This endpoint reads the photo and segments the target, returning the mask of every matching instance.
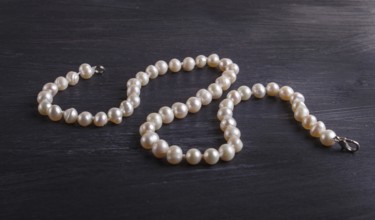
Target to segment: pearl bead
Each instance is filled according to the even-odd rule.
[[[305,98],[304,97],[301,93],[297,92],[293,93],[293,94],[290,99],[290,103],[292,104],[296,101],[303,102],[305,102]]]
[[[181,69],[181,62],[177,59],[176,58],[172,59],[169,63],[169,67],[170,71],[175,73],[180,71]]]
[[[50,120],[54,121],[58,121],[62,118],[63,114],[63,112],[61,108],[59,107],[61,106],[56,105],[52,105],[48,110],[48,116],[50,119]]]
[[[99,112],[95,115],[94,120],[94,122],[95,126],[100,127],[102,127],[106,125],[108,121],[108,118],[106,113],[104,112]]]
[[[38,103],[42,103],[40,102],[45,101],[52,103],[53,101],[53,96],[50,90],[45,90],[47,91],[42,91],[38,93],[37,100]]]
[[[203,68],[207,63],[207,57],[203,55],[200,55],[196,57],[195,62],[197,67],[199,68]]]
[[[208,86],[208,90],[211,94],[213,99],[218,99],[222,96],[223,92],[222,88],[219,84],[213,83]]]
[[[233,63],[231,59],[227,58],[222,58],[219,63],[219,68],[221,71],[225,71],[228,65],[232,64]]]
[[[134,111],[134,108],[130,101],[126,100],[122,102],[121,103],[120,108],[124,117],[128,117],[132,115]]]
[[[94,70],[89,64],[88,64],[85,63],[80,65],[79,70],[80,74],[83,79],[89,79],[93,76],[95,71]]]
[[[183,62],[182,66],[184,71],[192,71],[194,69],[195,65],[195,61],[194,59],[190,57],[186,57],[183,61]]]
[[[299,102],[297,101],[292,104],[292,109],[294,113],[297,109],[298,108],[302,106],[302,107],[306,107],[306,106],[303,102]]]
[[[222,90],[226,91],[231,86],[231,82],[229,78],[225,76],[222,76],[218,77],[215,81],[215,83],[221,86]]]
[[[123,113],[122,113],[121,109],[117,108],[111,108],[108,112],[107,114],[109,119],[112,123],[119,124],[122,122]]]
[[[78,119],[77,120],[80,126],[85,127],[91,124],[92,123],[93,117],[91,113],[86,111],[83,112],[82,112],[78,115]]]
[[[185,118],[187,116],[188,112],[188,108],[185,104],[180,102],[177,102],[172,105],[172,109],[175,117],[179,119]]]
[[[142,84],[141,80],[140,80],[136,78],[130,78],[127,82],[126,84],[127,88],[134,86],[139,88],[143,85]]]
[[[38,110],[41,115],[48,115],[48,110],[52,105],[49,101],[45,100],[43,100],[38,106]]]
[[[55,83],[58,87],[58,90],[61,91],[65,90],[68,87],[69,83],[67,79],[65,77],[61,76],[59,77],[57,77],[55,81]]]
[[[156,130],[160,129],[163,123],[161,115],[157,113],[150,113],[147,117],[146,121],[147,120],[149,122],[150,122],[154,123]]]
[[[220,108],[217,113],[217,117],[220,121],[226,118],[231,118],[233,115],[233,113],[231,109],[229,108]]]
[[[141,71],[136,74],[136,78],[140,81],[142,86],[146,86],[149,82],[149,77],[147,73]]]
[[[311,129],[316,123],[317,122],[317,118],[313,115],[309,115],[305,117],[302,121],[302,126],[307,130]]]
[[[212,54],[208,56],[207,62],[209,67],[217,67],[219,65],[220,59],[218,55],[216,54]]]
[[[220,102],[219,107],[220,108],[225,108],[225,107],[230,109],[233,110],[234,108],[234,103],[231,99],[225,98],[227,99],[224,99]]]
[[[232,137],[236,137],[240,138],[241,137],[241,133],[239,129],[237,127],[233,126],[229,126],[225,129],[224,133],[224,137],[227,141]]]
[[[225,161],[229,161],[233,159],[235,155],[235,150],[233,146],[228,144],[224,144],[219,147],[219,153],[221,160]]]
[[[194,165],[199,164],[202,158],[202,154],[201,153],[198,149],[194,148],[192,148],[188,150],[186,154],[186,160],[190,165]]]
[[[132,94],[127,97],[127,101],[128,101],[132,104],[133,108],[137,108],[140,104],[141,101],[139,96],[135,94]]]
[[[150,122],[146,122],[142,124],[139,129],[139,132],[141,136],[145,134],[145,133],[149,131],[154,132],[155,132],[156,129],[154,123]]]
[[[314,124],[314,125],[310,130],[310,132],[311,136],[316,137],[320,137],[322,133],[326,130],[325,124],[321,121],[318,121],[318,122]]]
[[[64,119],[67,124],[72,124],[76,122],[78,117],[78,113],[76,109],[74,108],[70,108],[66,110],[65,110],[63,115]]]
[[[247,86],[240,86],[237,91],[240,93],[241,97],[242,100],[245,101],[249,99],[250,99],[250,98],[252,94],[252,93],[251,89]]]
[[[176,146],[177,145],[173,145],[168,149],[167,154],[167,160],[170,164],[174,165],[178,164],[182,161],[183,157],[183,153],[180,147]]]
[[[76,85],[79,81],[79,74],[77,72],[71,71],[67,73],[66,76],[67,81],[68,79],[68,84],[72,86]]]
[[[191,97],[187,100],[186,104],[188,108],[188,111],[192,113],[194,113],[198,112],[201,108],[202,104],[201,99],[197,97]]]
[[[279,96],[282,100],[287,101],[289,101],[291,98],[294,92],[294,91],[291,87],[287,86],[284,86],[280,88],[279,92]]]
[[[302,122],[305,117],[309,115],[309,111],[307,107],[299,106],[301,107],[298,107],[294,113],[294,116],[295,120],[299,121],[297,122]]]
[[[132,94],[138,95],[139,96],[141,91],[140,88],[141,87],[133,86],[135,85],[128,87],[127,90],[127,96],[130,96]]]
[[[150,131],[146,131],[142,136],[140,142],[143,148],[147,149],[151,149],[153,144],[157,142],[159,139],[159,137],[157,133]]]
[[[235,106],[236,105],[240,103],[242,99],[241,95],[238,91],[234,90],[230,91],[227,95],[227,98],[232,100]]]
[[[171,123],[174,119],[174,115],[173,111],[170,107],[164,106],[159,109],[159,114],[161,115],[163,123],[166,124],[167,124]]]
[[[241,151],[243,147],[243,143],[239,137],[234,137],[236,136],[229,138],[227,142],[229,144],[233,146],[235,150],[235,152],[239,152]]]
[[[155,65],[158,71],[159,75],[165,75],[167,73],[168,69],[168,65],[165,61],[161,60],[160,60],[156,62]]]
[[[146,68],[145,72],[148,74],[149,78],[153,79],[157,78],[157,77],[159,73],[158,74],[158,70],[154,65],[150,65]]]
[[[166,156],[169,149],[169,147],[168,143],[164,140],[160,139],[152,145],[152,152],[155,157],[161,159],[159,158],[164,158]]]
[[[336,143],[334,139],[336,137],[336,133],[334,131],[330,130],[325,130],[325,131],[321,133],[320,140],[320,141],[324,146],[329,147],[330,147]]]
[[[238,65],[234,63],[229,64],[226,68],[226,70],[231,70],[235,72],[237,74],[238,74],[240,70]]]
[[[216,164],[219,160],[220,156],[219,152],[215,149],[213,148],[209,148],[204,152],[203,157],[204,159],[207,164],[212,165]]]
[[[279,92],[280,88],[278,84],[274,82],[270,82],[272,83],[268,83],[266,87],[266,91],[268,96],[277,96]]]
[[[223,76],[224,76],[230,79],[230,82],[233,83],[236,81],[237,77],[238,76],[234,73],[235,72],[231,70],[227,70],[223,72],[222,75]]]
[[[197,97],[201,99],[202,105],[207,105],[211,103],[212,99],[212,95],[208,90],[204,89],[200,89],[196,94]]]
[[[57,93],[58,91],[58,88],[56,84],[54,83],[48,82],[50,83],[46,83],[43,87],[42,90],[45,91],[50,90],[48,91],[52,91],[51,92],[54,97]]]
[[[266,94],[266,90],[264,86],[262,84],[258,83],[256,85],[255,83],[252,87],[252,91],[253,95],[257,98],[263,98]]]
[[[226,117],[228,118],[223,118],[220,123],[220,129],[223,131],[225,131],[228,126],[237,126],[237,124],[236,120],[232,117]]]

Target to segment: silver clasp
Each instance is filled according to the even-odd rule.
[[[95,73],[103,74],[105,71],[105,67],[100,65],[99,66],[95,66],[93,67],[95,71]]]
[[[360,146],[360,145],[357,141],[350,139],[349,139],[345,137],[336,136],[334,139],[334,141],[340,144],[342,149],[340,150],[345,151],[351,152],[353,153],[359,150]]]

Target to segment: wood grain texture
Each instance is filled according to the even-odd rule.
[[[53,1],[1,0],[0,5],[0,67],[1,71],[0,94],[1,115],[0,146],[0,219],[245,219],[375,219],[375,196],[374,146],[375,108],[375,2],[371,0],[343,0],[321,1],[308,0],[226,1],[127,1],[113,0]],[[169,74],[153,81],[142,90],[142,103],[133,116],[119,126],[108,126],[104,128],[83,128],[52,122],[37,113],[36,96],[43,84],[76,69],[81,63],[102,64],[107,67],[108,73],[82,82],[58,95],[54,100],[64,108],[74,106],[79,110],[100,111],[118,105],[124,97],[126,81],[148,65],[160,60],[213,53],[232,58],[240,66],[241,72],[232,89],[244,84],[275,82],[290,85],[305,95],[311,112],[339,134],[359,141],[363,148],[356,154],[340,153],[337,146],[333,149],[325,149],[294,121],[288,104],[275,99],[251,100],[238,106],[235,111],[245,148],[233,161],[212,166],[170,166],[154,158],[139,146],[138,128],[148,113],[158,110],[162,106],[185,100],[199,89],[208,85],[216,78],[217,72],[205,69],[189,73]],[[196,146],[202,149],[208,146],[218,146],[224,142],[216,116],[219,101],[215,101],[197,114],[162,128],[160,135],[169,142],[183,147]]]

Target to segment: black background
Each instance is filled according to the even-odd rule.
[[[371,0],[291,1],[140,1],[99,0],[93,1],[59,1],[1,0],[0,5],[1,129],[0,166],[0,219],[133,219],[137,218],[158,219],[235,219],[375,219],[374,129],[375,89],[375,2]],[[159,59],[165,60],[217,53],[222,57],[229,57],[240,66],[241,71],[233,88],[258,82],[265,83],[272,81],[287,85],[304,94],[310,111],[338,134],[358,140],[362,148],[357,154],[341,153],[337,145],[331,149],[324,148],[294,121],[289,105],[276,99],[251,100],[236,107],[235,114],[245,147],[232,162],[208,166],[169,165],[156,159],[140,147],[138,129],[148,113],[156,111],[162,106],[185,100],[201,88],[206,87],[218,76],[217,72],[207,69],[158,77],[142,90],[140,107],[119,126],[81,128],[51,121],[37,113],[36,95],[44,84],[71,70],[77,70],[80,63],[101,64],[107,68],[107,73],[79,83],[56,96],[55,101],[65,109],[73,106],[80,111],[87,110],[94,113],[118,105],[125,96],[125,85],[127,80]],[[184,149],[195,145],[201,149],[218,146],[224,142],[216,116],[219,101],[215,101],[198,113],[162,128],[159,134],[170,143],[179,145]]]

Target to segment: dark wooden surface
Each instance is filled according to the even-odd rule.
[[[295,1],[152,1],[55,1],[1,0],[0,7],[1,130],[0,143],[0,219],[264,219],[375,219],[374,111],[375,107],[375,2],[371,0]],[[242,70],[234,87],[275,81],[283,85],[288,84],[305,95],[311,112],[339,134],[359,141],[363,146],[356,155],[339,152],[339,146],[326,150],[294,121],[288,104],[275,99],[251,100],[237,107],[235,113],[245,146],[232,162],[211,166],[170,166],[154,158],[139,146],[138,128],[148,113],[178,101],[184,101],[199,89],[208,86],[218,74],[208,69],[159,77],[142,90],[142,103],[133,116],[119,126],[109,126],[99,129],[92,127],[86,129],[50,121],[37,113],[36,96],[42,85],[71,70],[76,70],[81,63],[102,64],[107,67],[108,73],[80,83],[58,95],[55,100],[64,108],[73,106],[80,110],[95,112],[117,106],[124,97],[126,81],[148,65],[160,60],[213,53],[232,58]],[[215,101],[197,114],[162,128],[160,135],[169,142],[183,147],[196,146],[202,149],[213,146],[218,146],[224,142],[216,116],[219,101]]]

